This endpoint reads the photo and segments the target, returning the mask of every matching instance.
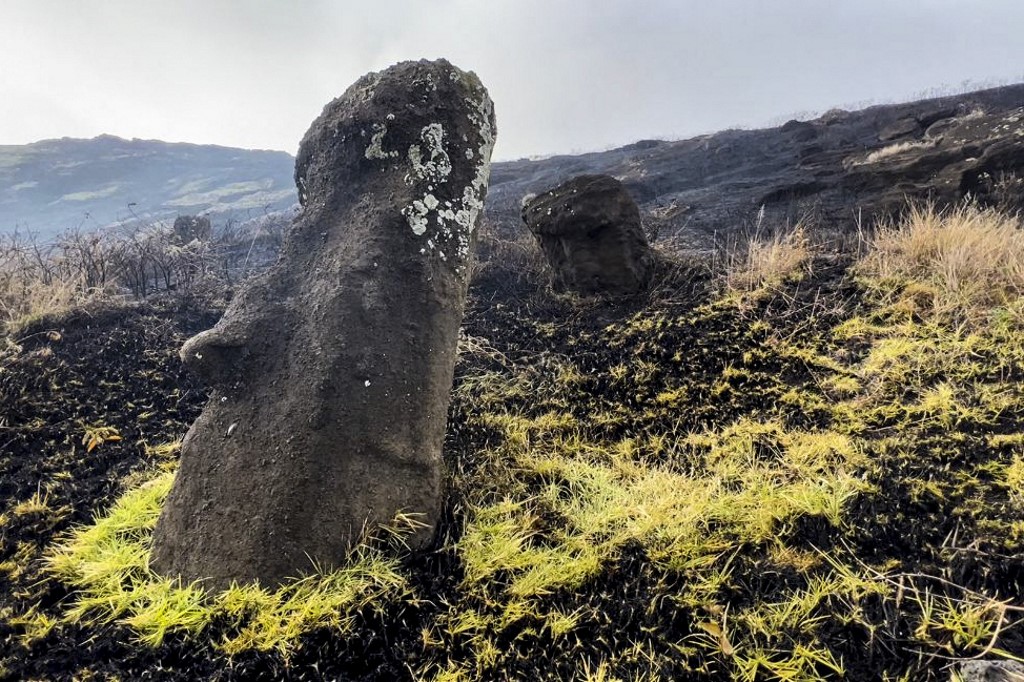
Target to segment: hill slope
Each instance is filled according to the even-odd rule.
[[[812,121],[791,121],[780,127],[756,130],[729,130],[681,141],[648,140],[605,152],[494,164],[488,202],[490,215],[501,222],[518,221],[519,203],[524,194],[544,191],[576,174],[603,173],[615,176],[626,185],[653,225],[695,247],[706,247],[718,236],[754,222],[763,206],[771,224],[812,216],[839,231],[904,205],[907,198],[934,198],[941,203],[957,201],[969,193],[1011,210],[1018,209],[1024,189],[1024,83],[960,95],[901,104],[877,106],[855,112],[834,110]]]
[[[176,144],[147,140],[126,140],[109,135],[87,140],[65,138],[15,146],[0,146],[0,233],[19,228],[49,235],[76,226],[95,228],[133,218],[132,213],[147,220],[171,219],[182,214],[208,212],[215,220],[230,217],[245,219],[262,215],[265,209],[281,210],[295,203],[292,156],[284,152],[246,150],[207,145]]]

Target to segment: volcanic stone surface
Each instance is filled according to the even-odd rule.
[[[649,279],[655,259],[642,230],[640,214],[636,203],[618,180],[606,175],[582,175],[574,178],[538,196],[524,200],[521,218],[537,239],[553,271],[553,285],[559,289],[568,289],[583,293],[629,293],[641,290]]]
[[[400,512],[413,515],[425,525],[408,539],[414,549],[431,543],[442,500],[442,444],[467,285],[470,248],[486,194],[495,129],[492,102],[477,77],[443,61],[402,63],[360,79],[322,111],[301,142],[295,173],[303,210],[290,228],[278,263],[238,294],[216,326],[190,339],[181,349],[182,360],[214,388],[210,401],[184,438],[180,469],[155,531],[151,565],[161,573],[223,589],[232,581],[274,584],[318,566],[338,565],[366,527],[389,522]]]
[[[963,682],[1024,682],[1024,665],[1018,662],[1002,660],[968,660],[960,664],[959,677]]]

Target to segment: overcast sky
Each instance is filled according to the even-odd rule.
[[[19,144],[56,136],[89,137],[101,134],[293,151],[321,107],[362,74],[407,59],[444,57],[479,74],[495,101],[499,130],[496,158],[595,150],[652,137],[681,138],[733,126],[754,127],[781,123],[786,116],[838,106],[911,99],[934,87],[1024,81],[1024,0],[176,0],[0,0],[0,144]]]

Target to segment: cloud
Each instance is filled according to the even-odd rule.
[[[1,143],[20,143],[43,137],[118,135],[292,150],[322,106],[363,73],[403,59],[443,56],[481,76],[496,101],[499,124],[498,157],[598,149],[651,136],[686,136],[734,125],[761,125],[797,110],[820,110],[850,102],[910,97],[934,86],[970,80],[1016,80],[1024,76],[1024,4],[1013,0],[868,0],[846,3],[794,0],[779,2],[663,0],[630,3],[613,0],[465,0],[399,1],[181,0],[171,3],[106,0],[102,3],[70,3],[59,0],[7,0],[0,4],[0,24],[8,28],[0,52],[0,127]]]

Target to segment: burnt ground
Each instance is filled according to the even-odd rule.
[[[197,641],[173,634],[157,649],[141,646],[132,631],[119,625],[62,624],[27,644],[15,616],[31,608],[58,618],[74,595],[42,571],[41,553],[66,531],[108,507],[134,475],[154,465],[146,447],[180,438],[204,405],[205,391],[181,370],[176,351],[186,338],[217,320],[217,309],[166,302],[77,312],[65,318],[39,321],[19,334],[16,348],[5,349],[0,370],[0,509],[7,517],[0,530],[0,679],[309,680],[407,680],[427,655],[422,630],[449,604],[462,600],[460,557],[450,548],[406,558],[406,570],[420,600],[364,609],[354,634],[345,640],[326,630],[309,633],[290,659],[259,651],[226,658],[210,645],[229,624],[216,624]],[[831,417],[824,408],[786,401],[794,388],[812,393],[816,372],[805,360],[773,353],[781,329],[790,339],[814,341],[861,306],[859,291],[846,274],[846,260],[823,261],[812,275],[748,309],[711,305],[707,275],[695,271],[675,278],[652,296],[589,302],[549,294],[537,283],[497,269],[486,270],[475,281],[464,327],[468,336],[487,340],[489,352],[465,354],[458,366],[446,448],[449,466],[467,481],[484,465],[475,455],[498,436],[470,419],[475,407],[458,389],[464,377],[480,371],[499,370],[524,358],[541,365],[546,354],[569,357],[583,373],[571,411],[584,415],[599,409],[633,416],[608,423],[607,438],[672,427],[683,434],[746,417],[780,415],[791,427],[826,428]],[[840,531],[814,516],[781,530],[795,545],[854,556],[871,565],[900,564],[905,571],[943,578],[968,589],[1004,597],[1024,591],[1024,538],[1002,537],[1003,529],[974,516],[973,491],[935,451],[954,441],[959,458],[975,457],[979,466],[1003,456],[986,436],[1020,431],[1021,415],[1010,412],[996,426],[966,423],[920,435],[918,452],[892,460],[875,493],[854,501],[853,522]],[[649,673],[660,679],[733,679],[730,670],[710,665],[698,674],[686,657],[666,644],[692,636],[699,616],[665,598],[683,589],[687,577],[655,565],[640,547],[626,546],[616,560],[578,589],[551,593],[550,604],[587,613],[574,638],[548,639],[513,630],[497,635],[501,655],[487,676],[496,679],[574,679],[586,662],[600,661],[623,642],[648,641],[663,661],[655,671],[640,658],[618,660],[615,676]],[[921,654],[910,636],[916,621],[884,600],[865,598],[862,623],[828,619],[816,637],[846,663],[845,679],[881,680],[881,671],[912,670],[914,679],[945,679],[948,660]],[[776,563],[759,547],[737,555],[726,597],[737,606],[788,594],[804,579],[796,569]],[[669,411],[642,411],[661,386],[686,384],[686,400]],[[441,536],[456,541],[462,531],[464,490],[453,489]],[[612,382],[605,368],[642,362],[653,368],[646,380]],[[1007,629],[998,642],[1003,651],[1024,655],[1024,629]],[[942,496],[923,496],[905,482],[909,479],[934,481],[944,487]],[[15,504],[44,493],[46,510],[14,513]],[[547,409],[541,396],[512,398],[526,414]],[[453,636],[443,643],[452,661],[469,648],[468,641]],[[955,532],[973,549],[949,554],[948,537]],[[83,441],[89,431],[108,435],[89,451]],[[631,329],[624,320],[658,319],[652,328]],[[843,349],[851,357],[865,350],[854,340]],[[625,327],[610,343],[608,328]]]

